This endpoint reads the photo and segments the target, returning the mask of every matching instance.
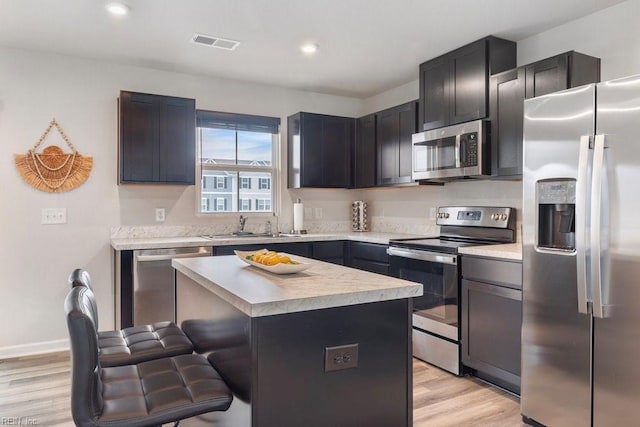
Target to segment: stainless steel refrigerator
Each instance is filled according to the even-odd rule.
[[[523,308],[521,409],[524,419],[548,426],[619,426],[638,425],[640,410],[640,75],[612,81],[589,85],[525,101],[523,195]]]

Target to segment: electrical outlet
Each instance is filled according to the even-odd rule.
[[[315,214],[315,219],[318,220],[323,218],[323,209],[320,207],[316,207],[315,209],[314,216]]]
[[[429,217],[431,220],[435,220],[436,218],[437,209],[435,207],[431,207],[429,210]]]
[[[353,368],[357,368],[358,364],[358,344],[345,345],[325,348],[325,372],[328,372]]]
[[[312,219],[312,208],[308,207],[307,207],[305,208],[304,209],[304,218],[307,219]]]
[[[164,222],[165,220],[165,209],[163,208],[156,208],[155,211],[155,216],[156,222]]]
[[[66,208],[41,208],[41,224],[49,225],[58,224],[63,224],[67,223],[67,215]]]

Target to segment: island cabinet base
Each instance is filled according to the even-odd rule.
[[[203,325],[210,325],[210,333],[205,333],[211,340],[209,359],[234,391],[234,402],[228,412],[207,415],[184,421],[180,426],[195,426],[214,421],[216,426],[278,426],[412,426],[412,393],[410,299],[402,299],[258,317],[250,317],[186,276],[177,271],[177,315],[180,322],[190,319],[203,319]]]

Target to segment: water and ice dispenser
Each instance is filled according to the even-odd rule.
[[[575,250],[575,201],[576,181],[572,179],[545,180],[536,182],[537,188],[538,224],[538,247],[544,249],[571,251]]]

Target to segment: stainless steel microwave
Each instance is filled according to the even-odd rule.
[[[471,122],[464,123],[418,133],[412,136],[412,158],[413,164],[412,179],[416,181],[423,180],[449,180],[462,177],[478,177],[490,174],[489,156],[487,151],[488,147],[490,126],[487,120],[478,120]]]

